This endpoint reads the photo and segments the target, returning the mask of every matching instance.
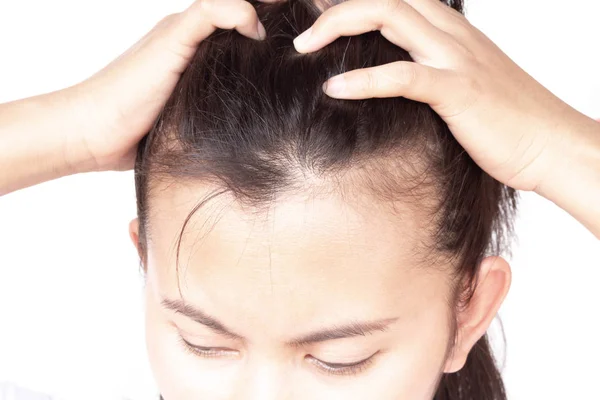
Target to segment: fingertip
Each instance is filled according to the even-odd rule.
[[[258,20],[257,26],[258,36],[259,40],[264,40],[266,37],[267,36],[265,28],[263,24],[259,21]]]
[[[346,95],[347,87],[347,83],[345,78],[343,74],[342,75],[338,75],[331,78],[326,81],[323,85],[323,91],[331,97],[338,98],[342,98]]]
[[[293,42],[295,47],[297,51],[301,53],[305,53],[311,51],[311,40],[312,36],[313,28],[311,27],[295,38]]]

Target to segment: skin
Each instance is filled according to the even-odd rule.
[[[518,190],[533,191],[547,198],[570,213],[600,239],[600,124],[566,104],[525,72],[461,14],[437,0],[350,0],[325,11],[312,27],[295,39],[296,50],[303,53],[315,51],[339,37],[379,30],[385,38],[407,50],[416,62],[399,62],[348,72],[331,79],[323,85],[325,92],[335,98],[353,99],[402,96],[429,104],[446,122],[457,140],[480,167],[497,180]]]
[[[430,104],[448,124],[456,138],[481,168],[506,185],[522,190],[534,191],[557,204],[600,238],[600,206],[589,206],[600,204],[600,124],[567,105],[522,70],[492,42],[461,15],[436,0],[350,0],[327,10],[312,27],[309,44],[299,39],[295,46],[300,53],[313,51],[341,35],[351,35],[378,28],[389,40],[406,48],[417,63],[400,62],[346,73],[337,85],[330,80],[325,87],[327,94],[337,98],[359,98],[401,96]],[[188,63],[197,45],[217,27],[237,30],[247,36],[259,38],[261,29],[255,12],[242,0],[197,0],[185,11],[167,16],[129,50],[89,79],[63,90],[0,105],[0,170],[12,172],[0,175],[0,195],[66,175],[90,171],[123,170],[132,168],[136,144],[148,131]]]
[[[80,172],[115,170],[120,171],[133,168],[137,143],[148,132],[195,52],[197,45],[218,28],[233,29],[246,36],[260,40],[265,31],[253,7],[244,0],[207,0],[194,2],[184,11],[166,16],[128,50],[85,81],[61,90],[0,105],[0,168],[12,174],[0,174],[0,195],[52,179]]]
[[[217,197],[200,208],[189,223],[181,244],[179,274],[175,266],[174,241],[187,215],[199,199],[208,196],[214,188],[198,183],[184,187],[172,185],[152,199],[151,241],[146,255],[139,253],[146,262],[146,329],[149,357],[158,386],[165,399],[417,399],[432,399],[441,375],[461,368],[472,345],[488,328],[508,290],[511,271],[506,261],[496,256],[484,260],[480,283],[471,306],[457,316],[460,323],[459,340],[454,348],[448,347],[453,337],[449,323],[456,315],[449,303],[452,294],[447,265],[419,266],[411,251],[423,240],[427,219],[399,204],[401,219],[387,207],[373,207],[363,201],[350,203],[338,196],[321,197],[293,195],[276,201],[267,214],[258,216],[229,196]],[[294,346],[288,343],[312,333],[354,323],[371,323],[384,320],[390,324],[364,335],[326,340]],[[184,309],[164,306],[164,299],[185,304],[219,321],[230,333],[226,334]],[[331,364],[354,364],[373,355],[372,362],[361,368],[341,368],[330,373],[316,359]],[[212,349],[213,358],[186,350],[180,337],[195,346]],[[139,246],[137,218],[129,225],[133,244]]]
[[[311,390],[309,398],[385,398],[388,392],[374,393],[380,383],[403,398],[427,398],[440,373],[460,370],[472,345],[485,333],[510,285],[510,268],[500,257],[487,257],[481,265],[476,292],[468,308],[457,314],[458,339],[449,358],[445,350],[451,338],[439,321],[447,321],[451,311],[442,307],[446,278],[416,267],[407,254],[407,237],[416,232],[407,227],[391,227],[384,213],[371,215],[373,222],[360,218],[369,211],[330,199],[306,208],[306,198],[287,198],[277,202],[270,219],[256,222],[234,204],[195,250],[183,246],[181,259],[189,263],[182,278],[184,299],[192,306],[200,307],[246,338],[234,342],[160,306],[159,296],[177,297],[172,255],[169,249],[184,212],[168,210],[172,221],[152,220],[157,232],[165,232],[148,247],[148,343],[154,372],[166,399],[202,398],[299,398]],[[600,239],[600,125],[562,102],[519,68],[488,39],[461,16],[434,0],[352,0],[327,10],[313,28],[312,44],[296,43],[300,52],[312,51],[337,37],[379,28],[386,37],[410,51],[417,63],[400,63],[347,73],[340,84],[326,84],[326,92],[336,98],[401,96],[429,103],[451,127],[453,134],[482,169],[509,186],[538,193],[564,208]],[[131,169],[137,143],[148,131],[199,43],[216,28],[235,29],[250,37],[261,37],[256,13],[242,0],[199,0],[183,12],[167,17],[128,51],[86,81],[63,90],[0,105],[0,172],[0,195],[78,172]],[[353,319],[397,318],[398,322],[385,333],[337,340],[292,351],[282,344],[290,338]],[[304,358],[308,354],[329,362],[353,362],[376,350],[386,349],[371,369],[353,377],[325,376]],[[233,360],[194,357],[176,345],[177,329],[185,330],[194,344],[230,348],[236,352]],[[175,189],[171,198],[156,198],[157,207],[187,203],[210,188]],[[375,226],[385,229],[393,246],[352,233]],[[133,243],[139,245],[136,219],[129,225]],[[325,252],[322,245],[328,237],[345,238],[330,246]],[[339,287],[340,276],[349,287],[357,287],[355,293]],[[311,228],[315,238],[300,234]],[[408,213],[417,225],[419,216]],[[315,289],[306,297],[306,287]],[[355,389],[347,394],[345,384]]]

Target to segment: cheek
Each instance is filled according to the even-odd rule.
[[[431,400],[435,393],[439,380],[442,375],[446,358],[447,338],[441,330],[430,336],[417,334],[413,341],[408,341],[406,345],[399,349],[398,356],[393,359],[394,366],[390,366],[387,379],[392,386],[395,381],[398,391],[395,396],[379,397],[392,400],[399,399]]]

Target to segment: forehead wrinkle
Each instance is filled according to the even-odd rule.
[[[381,288],[385,294],[397,279],[388,274],[397,273],[388,264],[400,265],[403,247],[410,244],[403,239],[411,225],[399,224],[382,208],[363,208],[339,197],[305,196],[285,197],[273,202],[268,214],[254,215],[248,207],[236,202],[229,194],[199,210],[195,218],[205,219],[219,209],[221,216],[209,234],[203,236],[202,247],[209,244],[208,253],[201,253],[202,249],[194,248],[194,254],[200,256],[198,264],[202,268],[191,268],[195,258],[189,253],[189,271],[191,280],[186,279],[186,285],[190,290],[201,284],[206,287],[208,298],[210,303],[219,304],[239,317],[269,322],[267,316],[258,311],[247,301],[240,303],[240,296],[247,296],[273,309],[268,311],[272,316],[293,303],[302,305],[301,309],[294,309],[294,318],[305,318],[307,313],[314,313],[322,304],[317,296],[325,296],[341,306],[348,298],[348,284],[354,285],[366,307],[377,300],[377,294],[359,288],[358,284]],[[262,230],[257,228],[261,218],[265,216]],[[221,290],[233,284],[238,286],[232,290]],[[273,301],[277,293],[283,296],[280,300]],[[380,282],[386,275],[388,283]],[[373,314],[365,308],[365,315]],[[310,245],[310,251],[301,249]],[[193,235],[189,235],[188,241],[192,241]],[[401,262],[409,265],[409,259]],[[196,220],[196,229],[200,229]],[[330,268],[339,263],[337,268]]]
[[[341,339],[344,339],[370,335],[380,332],[384,332],[388,331],[390,325],[394,324],[399,318],[395,317],[376,320],[360,321],[355,319],[350,322],[340,322],[326,326],[314,329],[307,333],[301,334],[290,339],[283,340],[286,347],[299,348],[313,344]],[[224,323],[205,311],[192,305],[184,300],[173,300],[162,296],[161,305],[167,309],[191,319],[199,324],[204,325],[218,334],[222,335],[230,339],[237,340],[247,341],[247,338],[235,332]]]

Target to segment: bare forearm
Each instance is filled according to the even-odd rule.
[[[81,117],[76,115],[67,91],[59,91],[19,100],[10,103],[0,104],[0,195],[80,171],[86,168],[82,160],[76,160],[73,156],[73,148],[76,143],[69,143],[71,137],[77,137],[73,134],[79,129]]]
[[[545,180],[538,188],[536,192],[552,201],[579,221],[593,233],[600,240],[600,123],[586,117],[578,118],[571,126],[571,130],[567,135],[568,141],[562,149],[558,149],[556,156],[557,160],[555,167],[551,169]]]

